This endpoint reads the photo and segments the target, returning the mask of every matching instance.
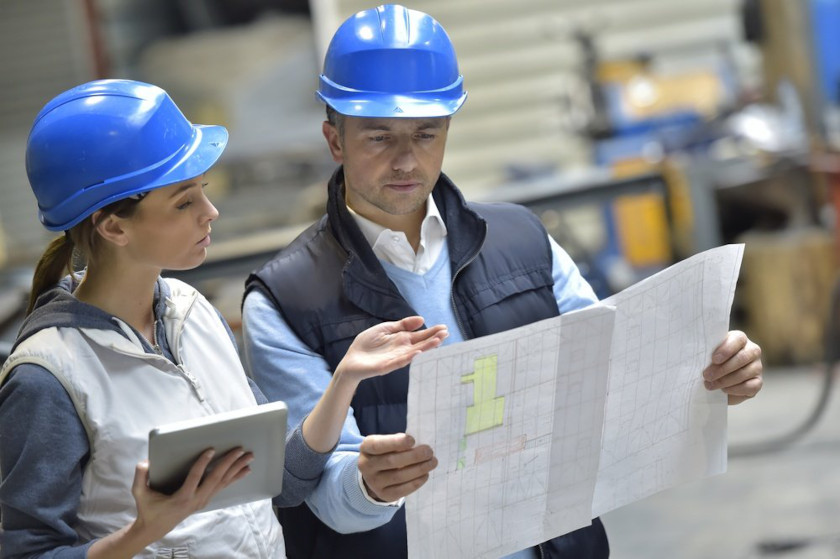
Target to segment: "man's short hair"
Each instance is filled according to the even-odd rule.
[[[330,105],[326,105],[326,115],[327,121],[338,129],[339,135],[342,139],[344,134],[344,116],[333,109]]]

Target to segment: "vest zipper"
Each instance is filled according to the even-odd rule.
[[[183,326],[192,310],[198,295],[195,293],[182,317],[172,330],[174,334],[174,340],[170,340],[170,349],[174,358],[176,363],[180,367],[182,363],[179,352],[180,338],[183,330]]]
[[[158,326],[159,326],[157,317],[155,317],[155,321],[153,325],[153,329],[152,348],[155,353],[159,355],[163,354],[162,350],[158,342]]]
[[[175,365],[180,375],[188,381],[202,404],[206,401],[204,390],[198,379],[191,373],[187,371],[183,364],[177,363]],[[111,344],[112,351],[133,357],[138,357],[150,361],[162,361],[168,368],[174,364],[162,355],[144,353],[140,354],[133,352],[128,352]]]
[[[197,378],[185,368],[181,363],[176,366],[181,373],[188,381],[192,387],[198,398],[201,403],[204,403],[206,399],[203,388]]]
[[[181,359],[179,351],[180,345],[180,340],[184,326],[193,308],[198,296],[196,292],[192,297],[188,306],[173,331],[175,335],[170,347],[178,369],[181,373],[189,382],[198,398],[200,403],[206,403],[205,393],[201,384],[197,378],[190,372],[185,367]]]
[[[485,222],[484,227],[485,227],[484,236],[481,244],[478,249],[452,276],[450,294],[450,299],[454,313],[455,318],[458,326],[464,339],[469,339],[472,337],[467,335],[455,299],[455,283],[458,276],[465,268],[475,260],[486,242],[487,229],[487,225]]]

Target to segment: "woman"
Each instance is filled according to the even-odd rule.
[[[35,119],[27,145],[27,173],[38,203],[41,222],[50,230],[65,232],[46,249],[35,271],[28,313],[13,352],[0,371],[0,508],[3,524],[0,546],[4,556],[96,557],[284,557],[282,534],[268,500],[196,514],[220,490],[248,474],[252,455],[239,449],[227,453],[209,472],[204,472],[213,457],[212,448],[197,459],[181,489],[169,497],[148,488],[147,439],[149,430],[160,424],[265,403],[266,399],[243,372],[229,329],[216,310],[194,289],[180,281],[160,278],[162,269],[190,269],[203,263],[217,211],[204,194],[205,174],[226,147],[227,133],[223,127],[191,125],[164,91],[149,84],[124,80],[102,80],[81,85],[51,100]],[[422,318],[410,317],[398,322],[381,324],[361,333],[336,371],[328,389],[313,411],[288,434],[283,492],[273,502],[279,506],[298,505],[315,486],[327,457],[335,446],[355,388],[361,380],[404,366],[419,352],[437,346],[447,334],[443,325],[421,330]],[[69,274],[74,254],[85,258],[84,274]]]

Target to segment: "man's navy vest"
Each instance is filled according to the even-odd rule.
[[[358,333],[373,325],[417,314],[408,304],[388,276],[347,209],[343,197],[343,171],[340,167],[330,181],[327,214],[246,281],[246,292],[257,288],[270,298],[298,337],[335,368]],[[452,276],[452,304],[465,340],[511,329],[559,314],[553,293],[552,258],[547,235],[539,220],[528,209],[510,204],[467,204],[452,182],[442,173],[432,195],[446,225]],[[288,558],[398,558],[407,556],[404,508],[400,508],[389,523],[372,531],[343,535],[322,524],[305,504],[298,507],[280,510]],[[408,374],[407,368],[361,382],[351,403],[361,435],[404,432],[406,425]],[[541,544],[543,557],[606,558],[610,553],[601,520],[595,519],[592,525]]]

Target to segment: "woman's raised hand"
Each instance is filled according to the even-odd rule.
[[[424,323],[423,318],[418,316],[411,316],[395,322],[385,322],[374,326],[360,333],[355,339],[336,369],[335,374],[347,376],[356,381],[384,374],[408,365],[415,356],[422,352],[439,346],[448,335],[448,331],[446,325],[437,325],[426,329],[418,330]]]

